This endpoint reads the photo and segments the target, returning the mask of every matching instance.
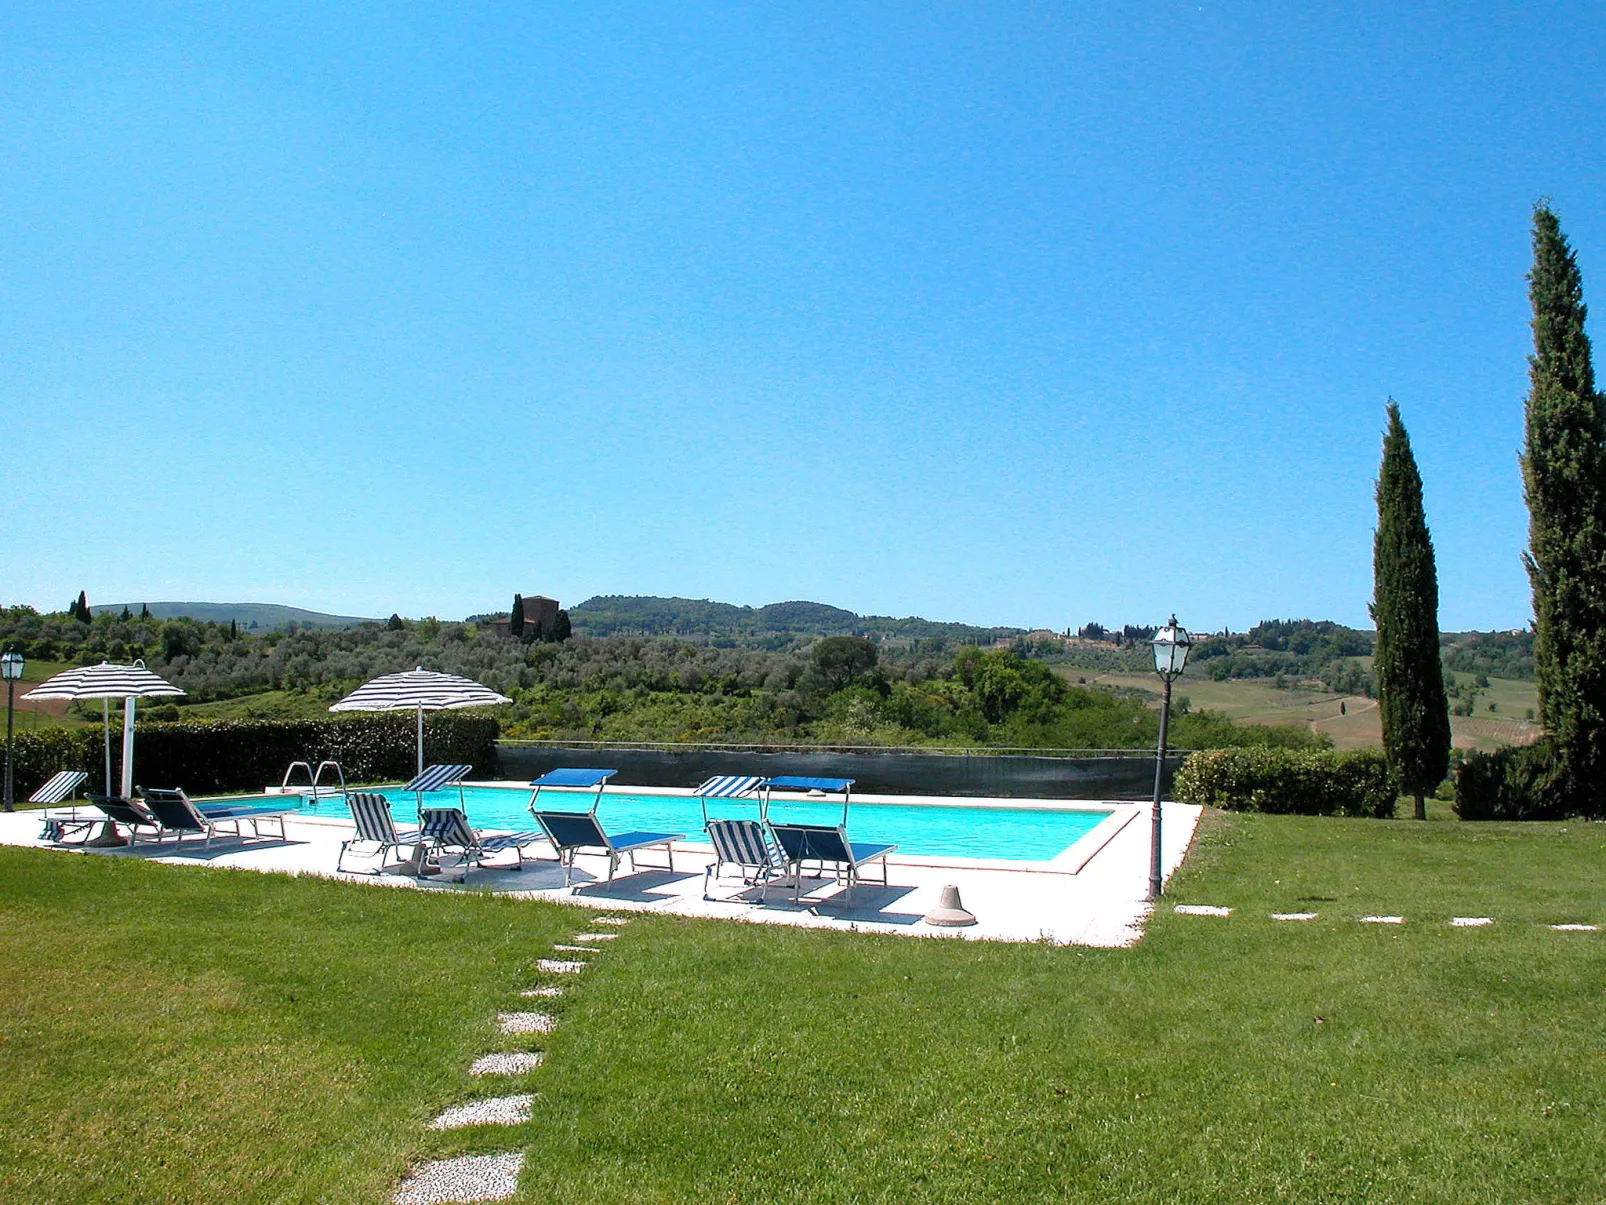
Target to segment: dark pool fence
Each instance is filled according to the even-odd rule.
[[[499,741],[495,749],[502,779],[529,780],[561,765],[617,768],[616,785],[691,787],[716,774],[790,775],[853,778],[857,793],[1009,798],[1132,800],[1152,797],[1155,756],[1153,750],[939,750],[919,747],[841,746],[834,747],[712,744]],[[1188,751],[1177,751],[1167,756],[1162,786],[1165,792]]]

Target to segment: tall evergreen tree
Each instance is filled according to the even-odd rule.
[[[1606,404],[1595,387],[1581,281],[1576,259],[1549,204],[1540,202],[1533,215],[1534,262],[1529,276],[1534,352],[1530,359],[1530,391],[1525,409],[1526,439],[1522,461],[1526,501],[1530,512],[1530,543],[1524,558],[1531,582],[1535,620],[1535,665],[1541,717],[1558,760],[1559,778],[1571,805],[1598,812],[1601,804],[1588,798],[1606,778],[1606,478]]]
[[[1426,819],[1425,798],[1447,773],[1451,743],[1448,703],[1444,685],[1437,616],[1438,592],[1434,551],[1424,512],[1421,479],[1396,402],[1388,400],[1388,420],[1376,493],[1378,525],[1374,540],[1374,601],[1370,609],[1376,628],[1374,664],[1386,755],[1405,792],[1413,796],[1415,819]]]
[[[83,623],[87,624],[91,622],[93,617],[87,600],[86,591],[81,591],[73,609],[74,618]]]
[[[120,616],[120,620],[123,622],[128,622],[132,619],[131,614],[126,604],[122,609]]]
[[[150,619],[151,615],[147,604],[143,604],[139,618],[144,619]]]
[[[522,596],[515,592],[509,618],[509,635],[516,639],[521,639],[525,629],[525,617]]]

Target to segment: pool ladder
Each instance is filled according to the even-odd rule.
[[[342,769],[339,763],[333,760],[326,760],[319,763],[315,771],[307,761],[295,761],[287,768],[281,786],[281,792],[288,791],[294,771],[299,767],[305,772],[309,781],[310,793],[310,801],[315,805],[321,797],[345,796],[347,788]],[[321,787],[321,782],[325,771],[332,769],[339,783],[338,790],[332,786],[325,793]]]

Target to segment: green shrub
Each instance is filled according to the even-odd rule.
[[[1574,815],[1583,810],[1568,795],[1552,750],[1546,745],[1501,748],[1492,752],[1470,752],[1454,772],[1455,810],[1462,820],[1554,820]]]
[[[1178,801],[1234,810],[1315,815],[1335,815],[1383,818],[1394,816],[1398,787],[1380,750],[1347,751],[1264,748],[1227,748],[1194,752],[1178,771],[1172,787]]]
[[[142,786],[181,787],[194,795],[255,790],[280,781],[291,761],[338,760],[349,782],[412,778],[416,768],[416,720],[411,713],[284,721],[190,721],[143,724],[138,727],[135,755],[135,781]],[[16,798],[23,799],[59,769],[88,770],[90,790],[99,791],[103,784],[103,732],[99,726],[79,728],[54,727],[16,735],[14,771]],[[498,721],[489,715],[444,711],[425,715],[425,752],[429,762],[472,764],[481,775],[494,772]],[[120,725],[113,724],[113,774],[120,775]]]

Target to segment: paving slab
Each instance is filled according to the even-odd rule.
[[[396,1205],[441,1205],[510,1199],[516,1194],[518,1179],[526,1156],[522,1151],[502,1154],[467,1156],[422,1164],[402,1183],[391,1199]]]

